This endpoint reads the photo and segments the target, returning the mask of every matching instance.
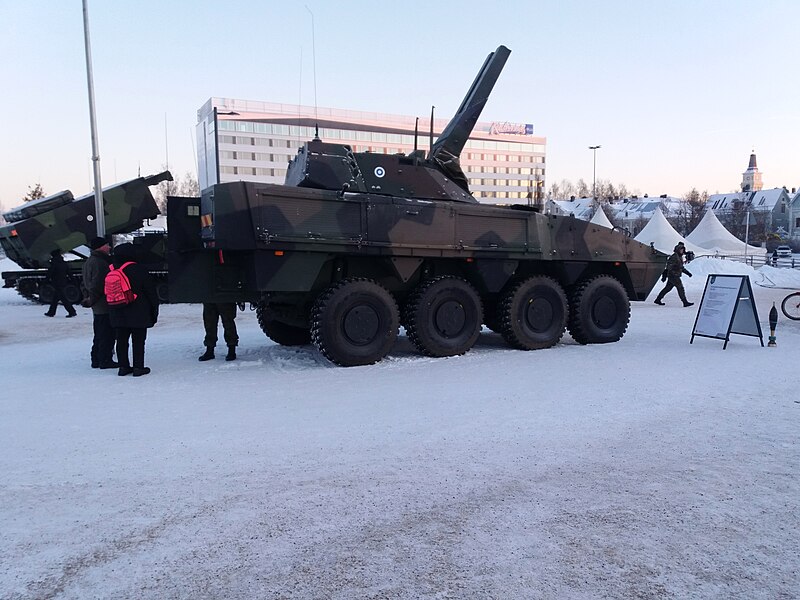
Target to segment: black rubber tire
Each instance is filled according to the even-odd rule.
[[[781,305],[781,309],[785,316],[791,320],[800,320],[800,292],[795,292],[784,298]]]
[[[333,284],[316,299],[311,316],[311,339],[321,354],[333,363],[343,366],[355,366],[372,364],[384,358],[393,347],[399,333],[399,310],[393,297],[385,288],[368,279],[350,278]]]
[[[265,304],[260,303],[256,308],[256,316],[259,326],[266,336],[279,345],[288,346],[299,346],[311,344],[311,334],[309,329],[295,326],[289,325],[272,317],[270,312]]]
[[[482,304],[479,295],[471,285],[463,279],[447,276],[443,276],[422,283],[411,296],[406,307],[405,321],[408,337],[421,353],[428,356],[441,357],[464,354],[473,346],[479,335],[483,318]]]
[[[577,285],[570,298],[568,328],[573,338],[580,344],[608,343],[615,342],[622,338],[627,328],[630,317],[630,302],[623,286],[616,278],[606,275],[599,275],[584,281]]]
[[[568,313],[568,306],[565,292],[555,280],[546,276],[534,276],[515,285],[506,293],[498,306],[497,315],[501,323],[501,332],[505,340],[513,347],[524,350],[532,350],[552,347],[560,341],[566,328]]]
[[[156,283],[156,292],[158,299],[160,303],[169,303],[169,290],[168,281],[158,280]]]
[[[17,292],[26,299],[38,301],[36,297],[37,284],[34,278],[22,278],[17,281],[16,286]]]
[[[69,303],[74,304],[79,304],[82,299],[82,294],[79,285],[71,282],[66,284],[63,291],[66,299]]]
[[[41,304],[47,305],[51,304],[55,296],[55,288],[51,284],[47,283],[43,283],[39,285],[38,292],[38,299]]]

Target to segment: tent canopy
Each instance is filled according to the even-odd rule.
[[[687,252],[691,251],[698,255],[705,255],[710,254],[708,250],[685,240],[669,223],[659,207],[656,210],[653,216],[647,224],[638,235],[634,238],[635,240],[648,245],[652,243],[657,250],[669,254],[673,252],[675,246],[681,241],[685,244]]]
[[[598,206],[596,212],[590,220],[591,223],[601,226],[609,228],[613,228],[612,224],[608,218],[602,206]]]
[[[705,249],[704,253],[710,253],[728,255],[744,255],[746,250],[747,255],[766,255],[766,248],[747,245],[730,233],[718,219],[713,210],[706,210],[704,217],[691,233],[685,239]]]

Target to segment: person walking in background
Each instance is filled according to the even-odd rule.
[[[205,353],[199,357],[198,361],[207,361],[215,358],[214,350],[218,339],[218,323],[221,318],[223,327],[224,339],[228,347],[228,352],[225,358],[226,361],[236,360],[236,347],[238,343],[238,335],[235,322],[237,307],[236,303],[203,303],[203,320],[205,331],[204,345],[206,349]]]
[[[54,290],[53,298],[49,308],[45,315],[48,317],[54,317],[57,310],[57,307],[60,301],[67,311],[67,318],[73,317],[77,314],[74,308],[65,295],[65,288],[68,282],[68,268],[59,250],[52,250],[48,268],[48,279]]]
[[[83,297],[82,306],[92,309],[93,317],[93,341],[91,351],[91,367],[103,369],[118,368],[118,363],[113,361],[113,355],[115,336],[110,321],[108,304],[106,300],[104,288],[105,278],[111,264],[110,249],[109,241],[101,237],[97,237],[90,241],[91,254],[82,267],[82,285]]]
[[[662,281],[667,281],[666,285],[658,295],[653,303],[664,306],[663,297],[675,287],[684,307],[692,306],[694,303],[687,300],[681,278],[683,273],[692,278],[692,274],[684,267],[684,263],[685,245],[680,241],[674,248],[673,254],[669,256],[664,272],[661,277]]]
[[[155,282],[146,269],[137,263],[136,246],[127,242],[116,247],[113,252],[113,265],[106,276],[105,285],[106,299],[109,305],[110,322],[115,331],[117,359],[119,364],[118,376],[125,376],[131,374],[135,377],[150,374],[150,368],[144,365],[146,331],[158,321],[158,299]],[[132,347],[132,363],[129,357],[129,342]]]

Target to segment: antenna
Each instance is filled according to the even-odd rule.
[[[306,11],[307,9],[311,16],[312,26],[312,46],[313,68],[314,92],[314,100],[315,116],[315,120],[318,121],[317,87],[316,78],[316,70],[315,47],[315,38],[314,15],[312,11],[305,5]]]
[[[165,112],[164,122],[165,128],[165,158],[166,162],[165,165],[167,170],[169,170],[169,164],[168,141],[167,117],[167,113]],[[170,192],[170,188],[169,181],[167,181],[166,186],[166,191],[168,195]]]
[[[430,122],[429,145],[429,156],[430,158],[430,153],[433,148],[433,140],[434,118],[434,112],[435,106],[432,105],[431,112]]]
[[[195,168],[195,176],[197,180],[199,186],[199,181],[198,164],[194,138],[193,131],[192,127],[189,127],[190,135],[190,139],[192,146],[193,154],[195,158],[194,162]]]
[[[414,140],[414,151],[413,153],[414,157],[414,161],[415,167],[418,163],[418,157],[417,153],[418,149],[418,133],[419,117],[416,117],[415,121]]]
[[[300,52],[300,58],[299,79],[298,102],[298,125],[300,125],[302,121],[302,79],[303,57],[303,48],[301,45]],[[300,128],[298,126],[298,142],[300,139],[299,132]]]

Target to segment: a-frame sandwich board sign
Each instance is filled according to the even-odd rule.
[[[690,342],[692,343],[695,336],[715,338],[724,340],[723,350],[726,348],[731,334],[735,334],[758,337],[763,348],[763,336],[754,300],[749,277],[745,275],[709,274],[695,321]]]

